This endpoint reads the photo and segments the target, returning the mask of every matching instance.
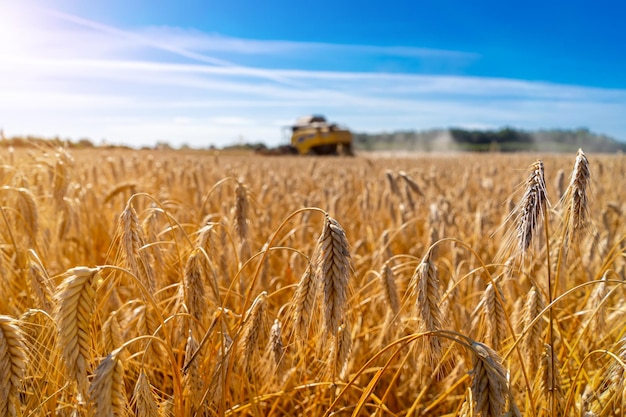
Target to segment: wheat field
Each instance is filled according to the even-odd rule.
[[[0,168],[0,296],[0,416],[484,416],[609,416],[625,414],[626,338],[624,184],[626,160],[622,155],[492,154],[381,156],[364,154],[351,158],[266,157],[203,151],[74,150],[54,147],[3,150]]]

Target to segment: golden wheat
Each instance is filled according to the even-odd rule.
[[[311,158],[264,157],[199,151],[78,150],[52,147],[48,149],[17,149],[0,155],[0,209],[6,227],[0,228],[0,310],[2,390],[0,415],[42,416],[101,415],[184,416],[335,415],[600,416],[621,415],[626,410],[624,388],[626,313],[623,278],[626,271],[626,202],[614,179],[626,175],[626,159],[620,155],[578,154],[572,171],[572,155],[470,154],[459,156],[412,155],[399,157]],[[547,195],[561,196],[561,203],[551,210]],[[524,178],[522,196],[517,200],[516,187]],[[519,171],[539,157],[528,174]]]

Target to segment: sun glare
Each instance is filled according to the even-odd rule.
[[[4,58],[17,57],[31,54],[38,51],[33,51],[37,43],[37,37],[40,36],[43,25],[43,19],[40,9],[34,8],[23,3],[19,4],[7,4],[0,1],[0,61]]]
[[[24,39],[25,34],[24,25],[24,16],[26,11],[15,5],[4,4],[0,3],[0,54],[5,55],[19,53],[20,49],[20,45]]]

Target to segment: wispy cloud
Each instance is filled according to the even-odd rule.
[[[0,125],[9,134],[35,134],[93,138],[148,146],[158,140],[202,146],[212,143],[220,145],[244,138],[274,144],[280,140],[279,126],[303,114],[322,112],[358,131],[461,126],[495,126],[510,125],[526,128],[587,126],[595,130],[626,138],[626,90],[605,89],[540,82],[443,74],[400,73],[339,70],[330,61],[316,67],[294,66],[293,56],[340,54],[346,59],[388,55],[430,62],[447,62],[462,66],[480,57],[470,52],[433,50],[424,48],[388,47],[239,39],[177,28],[119,28],[55,11],[22,14],[20,37],[0,31],[0,90]],[[272,56],[273,66],[252,64],[256,56]]]
[[[469,52],[426,48],[399,46],[384,46],[335,44],[315,42],[297,42],[286,40],[260,40],[230,37],[214,33],[205,33],[191,29],[185,29],[174,27],[160,26],[141,29],[140,33],[151,39],[158,39],[162,42],[178,49],[192,50],[206,52],[227,52],[233,54],[263,55],[308,54],[346,53],[353,54],[368,54],[428,59],[451,59],[469,61],[479,58],[478,54]]]

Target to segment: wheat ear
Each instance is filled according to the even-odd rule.
[[[349,327],[347,322],[340,326],[337,333],[334,338],[329,354],[329,359],[333,380],[337,377],[342,380],[344,380],[347,374],[350,355],[352,347],[352,341]]]
[[[349,277],[351,266],[351,260],[347,238],[343,229],[337,221],[326,214],[326,219],[323,231],[318,243],[318,272],[320,276],[319,281],[323,283],[324,293],[324,325],[327,332],[336,334],[340,325],[343,321],[346,308]]]
[[[607,315],[606,308],[600,307],[609,293],[606,282],[608,278],[606,272],[600,281],[600,282],[594,289],[587,302],[583,311],[586,311],[586,315],[585,326],[589,327],[587,335],[588,335],[588,339],[596,340],[597,335],[601,334],[606,327],[606,317]]]
[[[293,328],[300,340],[306,339],[309,324],[315,309],[315,302],[317,297],[318,283],[316,276],[313,272],[313,267],[309,264],[306,269],[299,282],[293,297],[292,304],[294,309],[293,318]]]
[[[383,292],[386,303],[385,304],[390,308],[389,314],[395,316],[399,313],[400,309],[400,301],[397,289],[394,278],[393,271],[388,262],[386,262],[383,266],[381,273],[378,275],[379,279]]]
[[[270,335],[267,349],[274,363],[276,369],[280,369],[284,354],[285,354],[285,348],[282,341],[282,329],[280,321],[276,318],[270,330]]]
[[[432,251],[429,251],[424,257],[416,269],[409,285],[416,290],[416,307],[419,320],[419,330],[424,332],[442,330],[444,323],[444,317],[439,305],[441,300],[439,280],[437,269],[432,260]],[[432,363],[441,352],[441,344],[439,338],[434,336],[428,338],[428,353]]]
[[[528,250],[535,235],[538,229],[541,225],[540,220],[544,218],[549,202],[548,203],[544,174],[544,165],[542,161],[538,160],[530,167],[530,174],[527,180],[525,192],[519,205],[516,209],[517,215],[516,221],[517,227],[518,247],[522,253]]]
[[[419,186],[415,181],[414,179],[410,177],[407,173],[403,171],[399,171],[399,176],[405,181],[407,185],[413,192],[421,197],[424,197],[424,194]]]
[[[582,231],[586,229],[589,219],[589,212],[588,191],[591,175],[588,160],[582,150],[579,148],[576,158],[569,185],[565,193],[564,197],[567,208],[566,218],[568,219],[568,238],[575,239],[579,237]]]
[[[249,208],[247,186],[243,182],[238,180],[235,192],[236,196],[235,207],[235,229],[240,240],[240,242],[246,241],[248,234],[248,212]]]
[[[564,195],[565,187],[564,189],[565,176],[565,172],[563,169],[559,169],[556,175],[554,184],[556,189],[557,195],[562,197]]]
[[[18,400],[19,392],[23,380],[26,363],[26,353],[24,337],[21,330],[14,319],[8,316],[0,316],[0,415],[5,416],[9,416],[16,415],[16,401]]]
[[[400,191],[395,179],[391,170],[387,170],[385,173],[390,189],[393,195],[400,196]]]
[[[246,367],[252,362],[255,357],[255,351],[258,347],[262,329],[266,319],[265,315],[267,304],[267,293],[264,291],[257,296],[253,303],[246,313],[243,325],[242,334],[242,342],[243,356],[242,358]]]
[[[95,302],[95,292],[94,285],[99,274],[97,268],[77,267],[67,271],[67,276],[58,288],[55,296],[57,303],[56,318],[59,334],[58,343],[69,373],[77,383],[78,389],[81,394],[86,394],[88,385],[87,376],[91,355],[91,345],[90,322]]]
[[[282,339],[282,329],[281,322],[276,318],[270,330],[268,342],[266,346],[264,356],[265,362],[261,370],[267,381],[274,381],[279,382],[283,380],[285,368],[285,357],[286,349]]]
[[[121,348],[110,353],[97,367],[89,392],[91,401],[93,405],[94,416],[126,416],[127,411],[124,381],[124,368],[122,359],[120,357]]]
[[[564,398],[559,369],[560,369],[560,364],[557,357],[553,354],[551,346],[547,342],[544,346],[544,351],[541,358],[540,373],[541,377],[540,382],[540,391],[546,395],[553,392],[555,393],[554,397],[556,404],[557,415],[562,415],[563,401]]]
[[[52,312],[52,299],[54,290],[45,271],[38,262],[31,259],[28,261],[27,272],[31,287],[39,302],[42,309],[48,312]]]
[[[500,288],[496,285],[497,290],[499,293],[500,297],[496,297],[495,290],[492,284],[490,282],[485,290],[483,298],[484,304],[484,314],[486,325],[486,332],[485,336],[486,342],[496,350],[498,350],[507,336],[507,329],[506,324],[507,320],[505,311],[503,306],[497,299],[504,300],[504,296]]]
[[[474,353],[473,358],[473,364],[471,390],[474,401],[474,412],[482,417],[501,417],[503,416],[509,395],[506,376],[506,371],[501,362],[496,352],[486,345],[476,342],[472,343]]]
[[[119,218],[118,227],[123,256],[126,262],[128,269],[139,278],[143,285],[152,293],[156,290],[156,284],[154,274],[148,254],[143,249],[145,242],[142,229],[137,214],[129,201]]]
[[[194,250],[189,257],[185,267],[183,282],[183,286],[185,299],[185,303],[189,312],[192,317],[201,322],[207,311],[207,304],[203,276],[203,253],[199,250]]]
[[[542,335],[544,324],[543,320],[539,319],[529,328],[524,341],[523,342],[523,349],[526,353],[529,361],[529,369],[536,369],[541,350],[540,345],[541,345]],[[528,294],[522,318],[523,324],[523,328],[527,328],[541,312],[545,306],[544,302],[536,288],[532,287]]]
[[[38,209],[36,199],[32,192],[26,188],[18,188],[17,190],[21,198],[20,202],[18,206],[26,224],[30,230],[33,241],[37,239],[39,227],[39,222]]]
[[[193,415],[200,411],[200,402],[202,398],[202,377],[200,373],[200,360],[195,360],[187,367],[187,371],[184,376],[184,389],[183,393],[186,415]],[[198,348],[198,343],[192,335],[190,330],[186,346],[185,355],[188,361],[192,357],[194,353]]]
[[[138,417],[157,417],[159,414],[159,410],[149,381],[144,371],[142,369],[137,379],[133,392],[132,403],[134,406],[135,412]]]
[[[112,312],[108,319],[104,323],[101,330],[103,342],[104,352],[108,353],[120,347],[123,343],[122,332],[121,327],[117,318],[117,312]]]

